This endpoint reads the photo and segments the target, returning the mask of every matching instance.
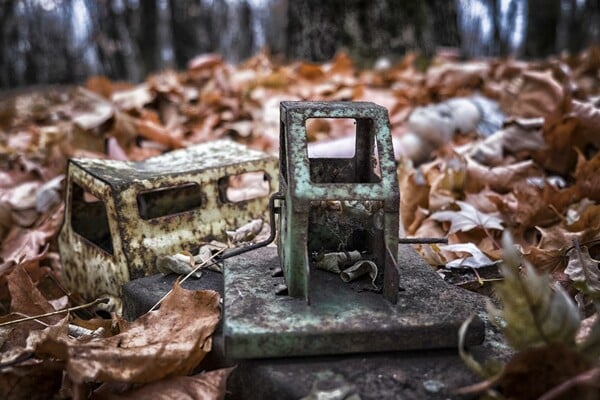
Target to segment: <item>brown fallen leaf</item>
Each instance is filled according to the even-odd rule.
[[[549,273],[562,272],[566,266],[568,258],[565,254],[564,249],[557,248],[543,249],[531,246],[524,253],[524,258],[530,262],[538,271]]]
[[[416,170],[406,163],[402,163],[398,170],[400,191],[403,195],[400,196],[400,214],[403,226],[407,229],[413,224],[417,217],[416,213],[419,208],[428,209],[430,185],[426,182],[425,178],[420,170]]]
[[[549,226],[561,220],[566,209],[572,202],[577,201],[580,197],[578,188],[572,186],[564,189],[558,189],[547,181],[538,182],[533,178],[516,182],[511,192],[503,196],[501,203],[497,202],[497,199],[493,199],[506,214],[510,214],[512,222],[516,225],[526,229],[535,226]]]
[[[556,117],[569,110],[570,106],[570,95],[560,82],[555,78],[550,70],[540,71],[530,71],[524,72],[515,78],[505,92],[501,99],[501,104],[503,108],[508,114],[525,118],[550,117]]]
[[[181,288],[179,284],[175,284],[173,290],[163,302],[159,310],[150,312],[131,323],[122,322],[121,333],[110,337],[81,342],[66,336],[66,324],[51,327],[43,331],[32,332],[28,340],[29,347],[40,356],[47,355],[66,360],[66,370],[73,382],[77,384],[90,381],[111,382],[146,383],[173,376],[189,374],[211,349],[211,336],[220,318],[218,293],[211,291],[192,291]]]
[[[600,202],[600,174],[597,173],[600,171],[600,152],[597,152],[593,157],[588,160],[578,151],[578,156],[577,165],[575,171],[576,186],[580,191],[582,197],[586,197],[593,201]]]
[[[426,76],[426,83],[428,90],[443,99],[456,96],[460,96],[472,93],[472,91],[482,86],[483,82],[488,78],[490,71],[490,65],[482,62],[467,62],[465,63],[445,63],[428,69]]]
[[[592,258],[587,247],[585,246],[580,246],[576,240],[575,242],[575,246],[568,254],[568,264],[564,272],[565,272],[574,283],[574,285],[577,289],[593,298],[600,299],[600,276],[599,261]]]
[[[145,385],[141,387],[120,393],[110,393],[110,385],[104,385],[94,392],[91,397],[92,400],[110,400],[141,399],[150,398],[160,400],[176,399],[185,400],[221,400],[225,398],[226,390],[226,382],[228,377],[234,368],[225,368],[201,373],[191,376],[182,376],[165,379]]]
[[[598,134],[600,127],[600,103],[591,101],[583,102],[577,100],[573,100],[572,105],[572,113],[578,121],[575,131],[576,140],[575,145],[582,150],[591,145],[596,148],[600,148],[600,137]]]
[[[56,235],[62,222],[63,208],[62,203],[57,209],[51,210],[43,217],[31,228],[13,227],[3,242],[0,249],[0,276],[14,265],[28,260],[35,259],[47,245],[49,240]]]
[[[13,325],[0,327],[0,393],[5,392],[23,393],[27,388],[17,389],[5,388],[6,382],[18,381],[26,384],[29,378],[18,375],[25,372],[33,377],[46,376],[56,379],[56,375],[61,376],[62,364],[58,370],[50,368],[48,364],[39,360],[31,360],[33,353],[27,346],[26,342],[30,332],[44,329],[49,325],[53,325],[61,321],[61,316],[55,315]],[[19,264],[7,278],[9,291],[11,298],[10,314],[0,317],[0,322],[4,323],[30,316],[34,316],[54,311],[53,307],[43,296],[35,286],[24,268]],[[42,371],[49,367],[48,375]]]
[[[7,400],[19,400],[23,399],[34,400],[44,400],[55,397],[61,385],[64,363],[50,360],[45,360],[41,362],[35,362],[28,364],[4,368],[0,372],[0,398]]]
[[[454,153],[445,158],[440,158],[422,166],[421,168],[431,189],[429,191],[428,207],[430,212],[432,212],[444,209],[451,203],[460,198],[464,189],[466,173],[466,163],[463,157]]]
[[[148,139],[167,146],[172,149],[182,148],[185,147],[185,143],[180,139],[176,137],[169,134],[165,128],[159,125],[148,120],[136,120],[135,125],[140,135]]]
[[[569,347],[563,344],[554,344],[549,346],[540,348],[527,350],[516,354],[506,366],[499,382],[503,394],[509,398],[516,398],[524,400],[534,400],[566,380],[583,372],[591,367],[590,361]],[[561,399],[573,399],[598,398],[598,389],[583,386],[573,388],[562,394]]]
[[[580,202],[575,204],[567,210],[565,224],[568,230],[574,232],[581,231],[587,228],[593,228],[595,227],[600,229],[600,205],[596,204],[585,197]]]
[[[503,129],[491,135],[473,146],[468,153],[470,157],[480,163],[492,166],[501,165],[504,161],[506,153],[520,155],[531,153],[533,151],[539,151],[544,148],[545,144],[541,129],[544,122],[542,118],[520,119],[509,119],[504,125]]]
[[[465,189],[470,192],[477,192],[487,187],[499,193],[506,193],[513,189],[514,185],[519,181],[530,176],[535,176],[541,173],[533,161],[529,160],[524,161],[505,166],[500,166],[489,168],[480,164],[470,157],[467,157],[467,168]]]

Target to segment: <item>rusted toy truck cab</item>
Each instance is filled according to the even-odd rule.
[[[127,281],[156,272],[156,256],[195,250],[203,241],[214,239],[225,241],[225,231],[234,229],[256,218],[265,219],[268,212],[268,194],[277,182],[277,159],[266,154],[229,141],[216,141],[172,152],[140,162],[91,159],[73,159],[69,161],[64,222],[59,237],[59,245],[63,268],[64,282],[69,289],[88,300],[108,295],[114,303],[108,307],[113,310],[120,310],[120,286]],[[249,174],[259,175],[264,190],[241,196],[232,195],[232,179]]]

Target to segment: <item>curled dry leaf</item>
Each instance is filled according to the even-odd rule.
[[[574,283],[576,288],[585,294],[593,298],[600,299],[600,276],[599,261],[594,259],[590,256],[588,248],[585,246],[579,246],[577,240],[573,249],[571,249],[568,255],[568,263],[567,267],[564,271]]]
[[[579,190],[582,197],[586,197],[593,201],[600,202],[600,174],[597,172],[600,171],[600,152],[597,152],[592,158],[588,160],[578,151],[578,156],[577,165],[575,171],[576,186]]]
[[[421,171],[413,168],[406,163],[402,163],[398,170],[399,180],[400,192],[404,194],[410,193],[410,195],[404,195],[400,196],[400,214],[403,226],[408,229],[417,218],[416,212],[420,208],[427,209],[428,207],[430,186],[426,181]]]
[[[545,71],[526,71],[513,80],[512,84],[505,93],[501,101],[504,109],[508,111],[509,114],[526,118],[546,117],[558,117],[567,108],[570,103],[570,99],[567,92],[560,83],[553,76],[552,71],[547,70]]]
[[[113,92],[111,96],[111,100],[119,109],[126,110],[133,110],[142,109],[147,104],[153,100],[154,96],[151,92],[148,84],[142,84],[130,89]]]
[[[514,187],[515,183],[523,179],[541,173],[533,161],[528,160],[504,166],[500,166],[489,168],[468,157],[467,158],[466,190],[470,192],[476,192],[488,187],[496,192],[503,193],[509,192]]]
[[[233,244],[237,244],[242,242],[246,242],[252,240],[257,235],[261,232],[263,225],[263,221],[260,219],[255,219],[244,225],[234,231],[226,231],[227,237]]]
[[[323,254],[321,258],[316,262],[316,267],[323,270],[335,273],[340,273],[344,269],[343,267],[347,266],[361,259],[361,255],[359,251],[351,251],[349,252],[335,252]]]
[[[504,162],[505,153],[515,154],[526,153],[543,149],[545,145],[541,130],[543,123],[543,118],[533,118],[531,119],[517,119],[509,120],[505,125],[503,129],[496,132],[482,141],[473,145],[469,150],[468,154],[473,159],[481,163],[494,166],[499,165]]]
[[[29,338],[29,345],[38,355],[49,354],[60,359],[66,359],[66,369],[73,382],[80,383],[92,381],[111,382],[145,383],[176,375],[185,375],[192,371],[204,357],[211,347],[211,336],[220,318],[219,301],[218,293],[211,291],[192,291],[181,288],[177,282],[172,291],[163,302],[159,310],[150,312],[129,324],[124,323],[120,333],[111,337],[83,342],[68,338],[66,334],[67,326],[32,333]]]
[[[15,264],[21,263],[35,258],[39,256],[47,245],[50,239],[56,235],[62,222],[63,205],[55,212],[46,214],[43,218],[39,219],[33,227],[29,228],[25,228],[14,226],[0,246],[0,275]]]
[[[368,260],[359,260],[354,264],[340,273],[340,277],[343,281],[347,283],[357,279],[364,275],[369,274],[371,279],[371,283],[372,287],[377,288],[375,282],[377,278],[378,272],[378,268],[376,264],[372,261]]]
[[[190,273],[194,269],[195,263],[194,257],[190,254],[179,253],[172,255],[160,255],[157,257],[156,264],[157,270],[163,274],[175,273],[181,275]],[[192,276],[199,279],[202,275],[202,271],[198,270]]]

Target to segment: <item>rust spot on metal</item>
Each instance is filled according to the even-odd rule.
[[[387,110],[373,103],[359,102],[282,102],[281,106],[280,155],[280,194],[285,198],[280,202],[279,235],[278,247],[286,282],[291,297],[303,297],[309,302],[310,260],[313,253],[357,250],[376,263],[383,272],[383,292],[386,299],[393,303],[397,301],[399,279],[396,255],[385,250],[398,248],[399,191]],[[306,120],[318,118],[331,118],[352,119],[356,120],[356,143],[354,156],[347,158],[309,158],[307,146]]]
[[[91,159],[74,159],[69,161],[67,179],[65,218],[59,236],[59,247],[64,269],[65,283],[69,289],[86,299],[93,299],[106,295],[119,299],[121,285],[129,280],[157,272],[155,266],[156,256],[194,250],[201,242],[214,239],[226,241],[225,231],[234,229],[256,218],[265,219],[268,213],[268,195],[236,202],[221,200],[219,191],[223,186],[224,178],[250,172],[261,172],[272,189],[278,183],[277,158],[230,141],[222,140],[175,151],[140,162]]]

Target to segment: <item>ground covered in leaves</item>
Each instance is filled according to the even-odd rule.
[[[399,164],[403,234],[418,237],[449,237],[449,245],[423,245],[418,250],[447,280],[486,293],[492,281],[503,281],[493,294],[505,308],[489,312],[502,325],[509,343],[520,352],[506,367],[482,366],[463,352],[466,362],[488,379],[476,389],[516,398],[598,395],[600,376],[600,323],[597,312],[600,293],[600,155],[600,49],[594,48],[576,56],[556,57],[536,62],[491,59],[461,63],[443,54],[426,63],[411,53],[395,64],[382,63],[374,70],[358,70],[343,52],[328,64],[295,63],[280,65],[262,53],[238,66],[226,65],[218,55],[204,55],[191,60],[186,71],[157,73],[138,85],[94,77],[81,87],[51,87],[7,95],[0,100],[0,336],[0,398],[37,398],[58,397],[130,398],[146,394],[198,398],[222,398],[229,369],[191,374],[208,350],[219,316],[218,295],[210,292],[190,292],[177,287],[159,308],[128,324],[117,316],[107,320],[92,317],[96,305],[71,312],[40,316],[95,300],[75,298],[61,284],[61,267],[55,240],[62,221],[63,178],[68,157],[97,157],[136,161],[173,149],[225,137],[274,153],[278,148],[280,100],[337,100],[372,101],[388,108]],[[310,142],[338,141],[318,148],[326,153],[343,146],[348,126],[334,121],[323,121],[307,126]],[[496,111],[481,108],[480,96],[498,102]],[[496,273],[503,257],[502,232],[510,232],[513,239],[506,237],[502,276]],[[486,121],[501,120],[494,129],[483,129]],[[34,315],[38,318],[16,323],[9,322]],[[438,108],[422,108],[439,102]]]

